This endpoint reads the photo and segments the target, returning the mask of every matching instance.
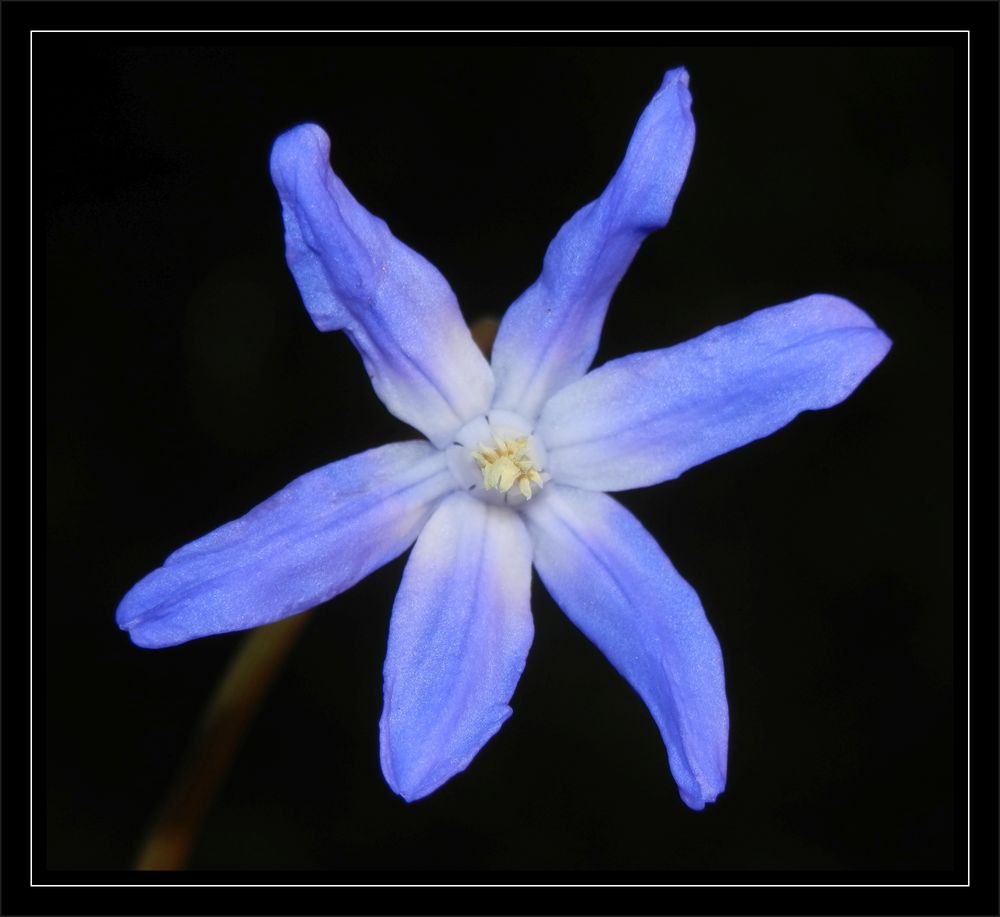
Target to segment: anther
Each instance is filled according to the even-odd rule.
[[[470,452],[476,461],[483,475],[483,485],[486,490],[495,489],[505,494],[516,484],[521,494],[526,500],[530,500],[532,495],[531,483],[537,484],[540,489],[543,485],[543,479],[527,454],[528,438],[504,439],[493,433],[494,447],[480,443],[477,451]]]

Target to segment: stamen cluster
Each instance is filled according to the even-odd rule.
[[[543,485],[543,479],[526,453],[528,445],[528,438],[504,439],[494,435],[494,448],[480,442],[478,450],[471,453],[482,471],[485,490],[496,489],[502,493],[507,493],[516,483],[525,500],[530,500],[532,495],[531,483],[536,483],[540,489]]]

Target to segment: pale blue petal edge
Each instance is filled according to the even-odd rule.
[[[599,649],[645,701],[659,729],[668,752],[669,765],[684,803],[699,810],[725,789],[729,722],[721,650],[695,591],[679,575],[653,538],[627,510],[607,495],[552,484],[522,512],[534,542],[534,564],[544,584],[564,612]]]
[[[386,780],[395,792],[411,802],[432,792],[465,767],[512,713],[508,704],[522,672],[534,632],[530,608],[531,542],[519,515],[458,492],[440,504],[421,533],[409,559],[393,609],[384,672],[384,705],[380,723],[381,764]]]
[[[157,648],[178,644],[198,637],[254,627],[298,613],[330,599],[410,547],[439,497],[454,488],[454,479],[444,465],[444,456],[425,441],[389,444],[319,468],[300,477],[242,517],[181,548],[168,557],[163,566],[146,576],[129,591],[117,609],[116,620],[138,646]]]
[[[329,166],[330,139],[316,124],[303,124],[277,137],[271,153],[271,173],[281,201],[286,235],[286,257],[309,313],[320,330],[344,330],[360,352],[376,392],[390,412],[422,432],[438,446],[443,446],[458,427],[487,409],[495,385],[490,367],[471,337],[452,290],[434,266],[394,237],[386,223],[368,212],[355,199]]]
[[[556,481],[592,490],[611,491],[645,486],[676,477],[686,469],[779,430],[803,411],[830,407],[844,400],[884,358],[892,343],[863,310],[839,297],[817,294],[766,309],[670,348],[635,354],[608,362],[558,393],[544,408],[537,429],[548,450],[548,468]]]
[[[541,277],[509,307],[499,327],[491,360],[498,382],[493,406],[517,411],[531,420],[551,394],[585,374],[596,352],[609,300],[647,234],[667,224],[691,160],[695,131],[686,69],[680,68],[667,72],[661,86],[640,117],[620,167],[600,197],[577,212],[558,232],[546,252]]]

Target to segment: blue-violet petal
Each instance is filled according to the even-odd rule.
[[[303,475],[245,515],[178,550],[130,590],[117,609],[117,622],[139,646],[157,648],[178,644],[194,638],[266,624],[313,607],[342,592],[410,547],[438,499],[454,487],[454,479],[446,467],[443,454],[424,441],[390,444],[344,459]]]
[[[713,801],[725,786],[728,736],[728,714],[721,650],[696,593],[679,575],[654,539],[626,509],[606,495],[553,484],[523,511],[534,542],[534,563],[544,584],[564,612],[601,651],[644,700],[660,730],[668,752],[669,764],[684,803],[696,810]]]
[[[664,350],[632,354],[605,364],[560,392],[545,407],[537,427],[548,449],[549,470],[558,481],[591,490],[611,491],[642,487],[677,477],[686,469],[765,436],[786,425],[802,411],[831,407],[846,398],[887,354],[892,342],[861,309],[838,297],[820,294],[765,309]]]
[[[270,170],[282,204],[286,236],[286,257],[309,313],[320,330],[344,330],[360,352],[376,392],[391,413],[420,430],[438,446],[444,446],[452,432],[488,408],[493,391],[493,376],[485,359],[472,340],[451,288],[433,265],[394,237],[386,223],[360,205],[329,167],[329,138],[319,126],[305,123],[281,135],[273,145]]]
[[[486,503],[459,492],[446,499],[436,510],[421,533],[409,559],[393,609],[384,672],[384,706],[380,724],[381,764],[386,779],[394,791],[411,801],[427,795],[466,767],[512,712],[508,704],[522,672],[534,632],[530,609],[531,541],[518,514]]]
[[[514,410],[532,419],[550,395],[584,375],[596,352],[609,300],[647,234],[667,224],[689,165],[695,133],[687,71],[680,68],[668,71],[660,88],[640,117],[620,167],[600,197],[577,212],[557,233],[546,253],[540,278],[511,305],[500,324],[491,361],[498,381],[494,406]]]

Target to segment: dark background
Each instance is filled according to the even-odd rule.
[[[302,120],[316,120],[331,134],[333,166],[359,200],[446,275],[470,320],[501,312],[536,277],[546,245],[564,220],[600,192],[618,164],[637,117],[671,66],[689,67],[698,135],[690,171],[668,228],[648,239],[613,299],[597,361],[678,342],[763,307],[820,291],[841,294],[864,308],[895,342],[887,358],[848,401],[657,487],[622,495],[699,594],[723,647],[732,720],[728,791],[701,814],[681,804],[654,723],[637,696],[534,582],[535,641],[507,723],[465,772],[427,799],[408,806],[384,785],[377,758],[382,666],[390,609],[405,556],[319,609],[259,713],[207,820],[190,865],[206,869],[410,869],[863,870],[947,870],[954,866],[953,404],[956,58],[948,47],[338,47],[336,43],[199,47],[84,34],[35,36],[34,105],[36,203],[44,208],[47,495],[45,717],[47,867],[80,870],[125,869],[179,762],[203,705],[243,635],[224,635],[157,652],[135,648],[114,624],[115,607],[128,588],[182,544],[241,514],[306,470],[411,433],[381,407],[347,338],[314,329],[284,263],[280,211],[266,168],[272,138]]]

